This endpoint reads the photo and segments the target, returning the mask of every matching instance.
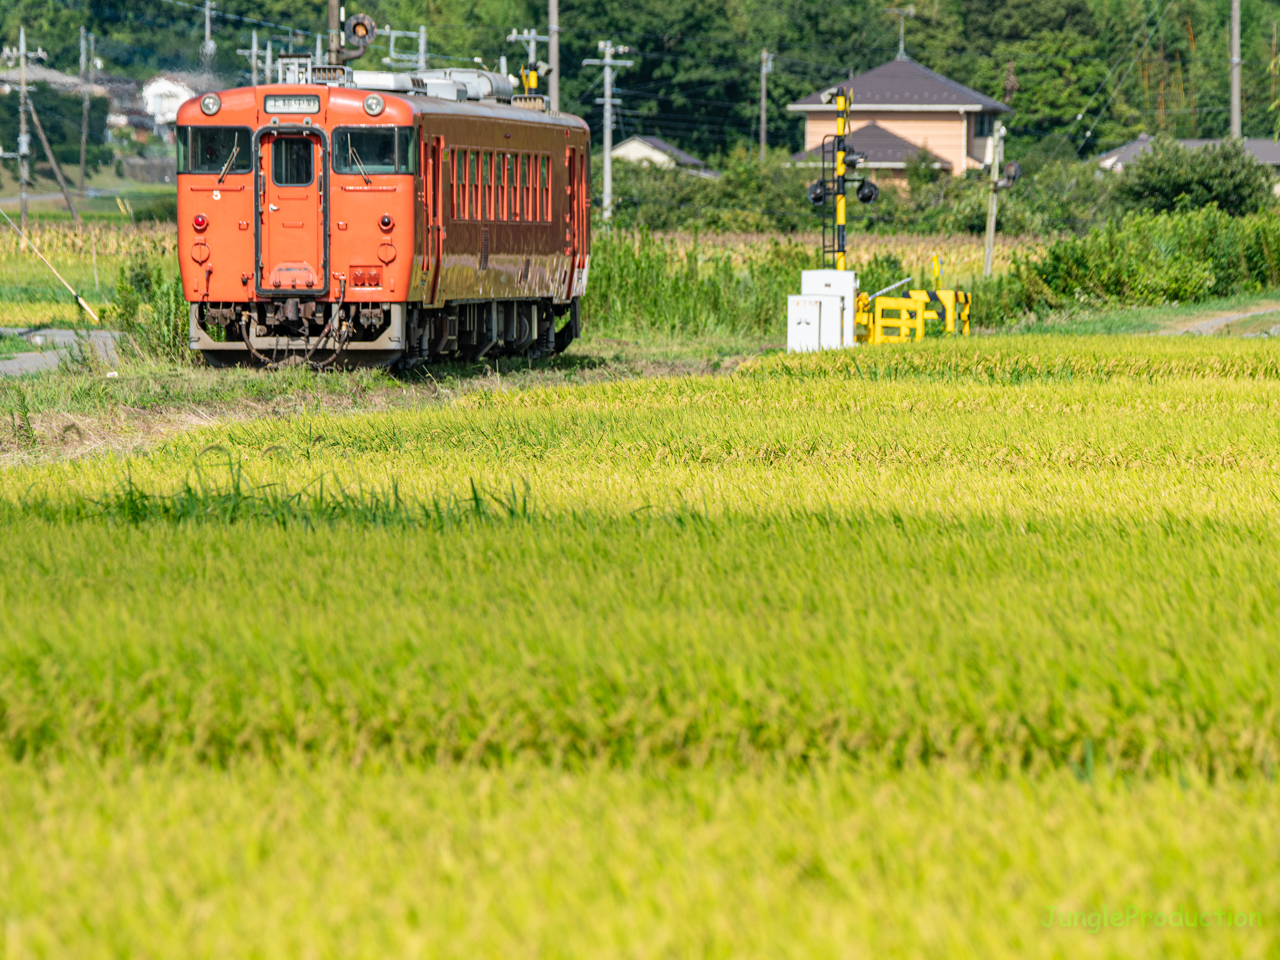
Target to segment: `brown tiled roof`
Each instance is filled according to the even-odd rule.
[[[919,151],[920,147],[893,134],[873,121],[847,135],[847,149],[865,155],[865,161],[868,166],[904,165]],[[821,161],[823,146],[793,154],[792,161],[798,163],[817,163]],[[935,163],[939,169],[950,171],[953,165],[948,161],[935,157]],[[830,161],[833,141],[828,141],[825,145]]]
[[[813,93],[791,105],[789,109],[802,110],[807,106],[828,106],[841,85],[850,85],[852,92],[850,109],[873,107],[885,108],[900,107],[917,108],[931,106],[954,108],[965,106],[977,107],[980,112],[1013,113],[1009,106],[939,74],[909,59],[888,61],[854,78]]]

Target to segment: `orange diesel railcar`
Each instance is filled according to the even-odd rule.
[[[586,285],[590,259],[589,128],[579,117],[547,113],[542,98],[512,98],[507,78],[478,71],[431,71],[411,76],[316,67],[302,57],[288,66],[297,81],[230,90],[190,100],[178,110],[178,244],[185,295],[190,304],[191,345],[213,363],[412,364],[435,357],[549,353],[563,349],[579,333],[578,304]],[[337,81],[309,82],[325,74]]]

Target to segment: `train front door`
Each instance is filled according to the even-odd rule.
[[[318,295],[327,291],[327,266],[326,205],[327,170],[322,138],[315,132],[273,132],[262,135],[259,156],[259,219],[257,260],[259,289],[267,295],[296,292],[300,295]]]

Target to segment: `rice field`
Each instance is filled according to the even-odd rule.
[[[6,958],[22,956],[542,956],[1265,957],[1277,952],[1280,611],[1280,348],[1268,341],[1018,336],[804,356],[764,354],[726,375],[478,391],[402,409],[339,416],[318,412],[209,424],[126,455],[67,460],[38,447],[0,472],[0,905]]]

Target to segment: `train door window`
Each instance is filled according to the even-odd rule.
[[[541,155],[540,160],[540,175],[539,179],[540,191],[540,219],[549,222],[551,218],[549,177],[549,159],[548,155]]]
[[[314,152],[312,141],[304,138],[287,137],[274,140],[272,144],[272,176],[274,184],[278,186],[305,186],[310,184],[313,178]]]

